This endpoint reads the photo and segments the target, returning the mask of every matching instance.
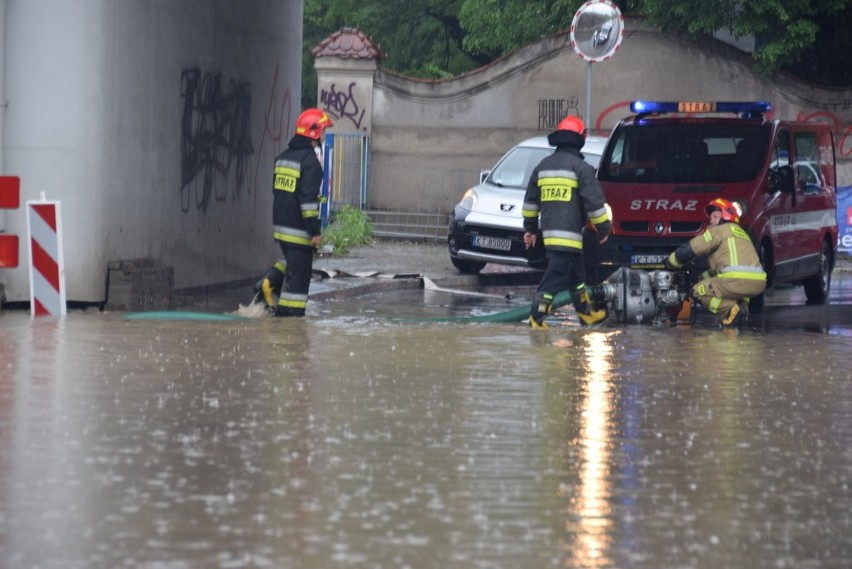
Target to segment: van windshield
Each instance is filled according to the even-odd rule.
[[[599,179],[605,181],[643,183],[717,183],[750,181],[758,176],[765,161],[770,130],[768,125],[694,122],[690,123],[645,124],[624,125],[616,129],[598,171]]]
[[[518,146],[505,156],[495,167],[489,176],[488,181],[496,186],[526,189],[533,170],[543,158],[553,153],[553,148]]]

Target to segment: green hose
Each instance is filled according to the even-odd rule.
[[[412,322],[447,322],[470,323],[518,323],[527,320],[531,312],[532,304],[528,304],[505,311],[496,313],[478,316],[433,317],[431,318],[416,318],[394,319],[395,321]],[[552,306],[554,310],[572,302],[571,292],[564,291],[557,294],[554,298]]]
[[[216,321],[243,320],[247,318],[238,315],[187,311],[148,311],[146,312],[129,313],[124,318],[128,320],[169,320],[173,321],[180,320],[207,321]]]

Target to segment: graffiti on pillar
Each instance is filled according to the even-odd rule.
[[[181,77],[181,97],[183,101],[183,114],[181,120],[181,210],[187,213],[193,204],[205,213],[212,200],[224,202],[238,199],[244,189],[248,192],[247,183],[249,158],[253,153],[250,132],[251,98],[249,83],[232,81],[224,89],[220,73],[203,72],[197,68],[183,70]]]
[[[320,95],[320,103],[325,111],[330,114],[334,120],[346,119],[352,122],[356,129],[361,129],[361,124],[365,114],[365,110],[361,109],[355,97],[354,92],[356,86],[356,82],[351,82],[348,87],[348,91],[338,91],[335,83],[332,83],[328,89],[322,89]]]
[[[538,129],[554,129],[561,120],[570,113],[577,114],[578,106],[578,97],[570,97],[566,99],[538,99]]]

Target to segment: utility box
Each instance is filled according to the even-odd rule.
[[[151,259],[135,259],[133,260],[111,261],[108,266],[107,297],[105,310],[126,311],[137,311],[170,309],[172,305],[174,282],[174,267],[166,266],[160,261]]]

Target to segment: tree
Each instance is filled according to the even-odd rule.
[[[488,63],[514,50],[568,28],[582,0],[304,0],[303,101],[305,105],[316,104],[316,77],[310,50],[327,36],[343,27],[356,27],[376,41],[387,55],[383,67],[402,74],[422,78],[441,78],[452,77]],[[736,37],[754,36],[756,40],[755,70],[767,76],[781,68],[823,85],[843,86],[852,84],[852,0],[712,0],[701,2],[693,0],[620,0],[615,2],[625,15],[647,18],[648,23],[665,31],[700,37],[707,36],[718,30],[728,30]]]
[[[302,100],[314,105],[316,100],[316,80],[310,50],[330,34],[344,27],[355,27],[372,38],[387,55],[383,67],[409,76],[425,78],[451,77],[488,63],[501,54],[467,54],[461,48],[466,32],[459,23],[458,15],[465,0],[305,0],[303,72]]]
[[[466,51],[486,53],[495,58],[533,42],[569,28],[575,13],[585,0],[541,0],[537,1],[521,0],[466,0],[462,4],[458,18],[466,33],[462,43]]]
[[[852,2],[847,0],[717,0],[710,2],[696,2],[692,0],[629,0],[629,9],[646,17],[649,23],[666,31],[685,32],[693,36],[709,35],[720,29],[729,30],[734,37],[755,36],[756,48],[753,55],[758,73],[767,75],[784,68],[797,70],[799,74],[817,71],[825,82],[837,73],[849,80],[848,65],[829,71],[833,56],[841,54],[828,52],[822,63],[822,72],[797,65],[804,60],[813,60],[813,55],[825,50],[824,45],[849,45],[850,32],[848,24],[852,23]],[[833,25],[842,20],[842,26]],[[816,44],[819,37],[822,45]]]

